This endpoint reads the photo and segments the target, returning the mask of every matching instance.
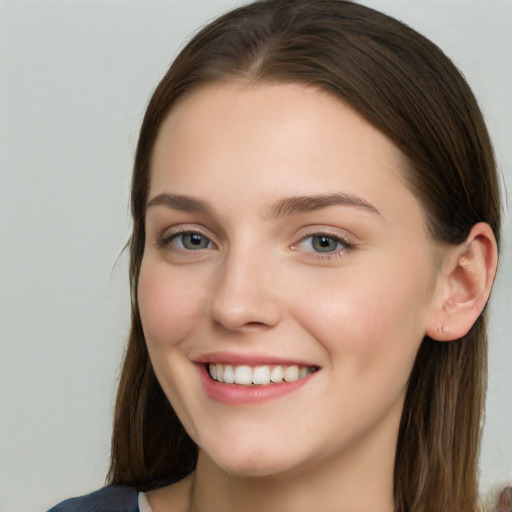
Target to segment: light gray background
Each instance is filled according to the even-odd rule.
[[[200,24],[239,2],[232,0],[102,0],[6,0],[0,1],[0,412],[0,512],[40,512],[63,498],[88,492],[103,485],[108,463],[111,415],[116,379],[128,327],[129,311],[126,255],[116,261],[129,235],[128,200],[130,169],[141,118],[150,93],[181,45]],[[512,191],[512,100],[512,0],[364,0],[366,4],[397,16],[437,42],[464,72],[481,103],[493,137],[499,164]],[[507,209],[500,273],[491,305],[489,394],[482,460],[482,488],[512,478],[512,342],[512,296],[511,215]]]

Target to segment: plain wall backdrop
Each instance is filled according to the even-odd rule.
[[[241,2],[230,0],[0,0],[0,437],[0,512],[40,512],[66,497],[87,493],[103,485],[108,463],[112,409],[119,367],[129,323],[129,300],[126,253],[118,258],[129,235],[128,199],[131,165],[141,119],[151,92],[185,39],[207,20]],[[512,0],[363,0],[365,4],[398,17],[438,43],[463,71],[482,106],[495,146],[498,161],[510,192],[512,188],[512,63]],[[512,478],[512,235],[510,207],[506,207],[500,270],[491,303],[489,392],[481,464],[482,490]]]

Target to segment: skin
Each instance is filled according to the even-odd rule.
[[[227,83],[200,88],[174,107],[161,127],[153,153],[146,225],[146,243],[138,285],[139,307],[150,356],[159,382],[200,452],[196,472],[175,485],[147,493],[154,512],[166,510],[300,512],[393,511],[392,477],[397,435],[407,381],[419,346],[426,333],[439,331],[439,303],[447,293],[447,279],[442,264],[445,253],[428,238],[419,202],[401,180],[404,162],[396,146],[339,100],[312,88],[290,84],[255,86]],[[195,361],[218,351],[240,354],[262,354],[306,362],[319,369],[304,386],[285,396],[255,404],[233,406],[219,403],[206,395]],[[275,211],[282,198],[334,194],[356,196],[360,204],[333,204],[310,211]],[[185,195],[207,203],[207,211],[193,211],[155,198],[164,194]],[[205,246],[199,250],[185,249],[180,231],[200,233]],[[318,252],[311,236],[320,232],[332,239],[332,252]]]

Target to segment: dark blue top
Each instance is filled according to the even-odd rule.
[[[89,494],[81,497],[69,499],[51,508],[48,512],[139,512],[138,503],[138,489],[133,487],[121,486],[108,486]]]

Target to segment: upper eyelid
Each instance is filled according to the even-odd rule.
[[[301,229],[302,232],[300,236],[299,241],[303,240],[309,237],[317,235],[331,237],[337,239],[343,240],[348,242],[355,243],[357,238],[351,233],[345,229],[341,228],[316,226],[308,226]]]
[[[330,237],[336,239],[345,239],[349,238],[348,236],[341,234],[328,230],[323,230],[319,229],[321,230],[313,230],[310,232],[306,232],[305,234],[301,235],[301,239],[304,239],[313,236],[325,236]]]
[[[199,212],[176,209],[166,207],[157,202],[152,207],[148,209],[146,216],[146,225],[148,230],[154,230],[157,237],[171,229],[178,229],[182,226],[186,226],[186,230],[197,231],[202,233],[209,237],[218,238],[218,234],[224,235],[221,224],[217,222],[215,216],[211,215],[207,212]]]
[[[201,226],[190,224],[178,224],[173,226],[168,226],[161,231],[162,235],[166,235],[169,231],[169,236],[176,235],[184,233],[198,233],[209,238],[213,237],[212,236],[209,231],[205,228]]]

